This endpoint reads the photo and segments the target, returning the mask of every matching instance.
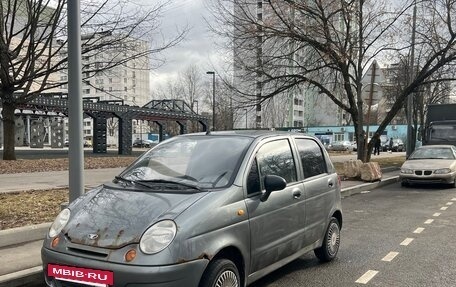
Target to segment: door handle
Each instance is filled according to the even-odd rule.
[[[297,191],[293,191],[293,195],[294,199],[298,199],[300,198],[302,194],[300,190],[295,190]]]

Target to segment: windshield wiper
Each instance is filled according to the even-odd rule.
[[[148,185],[144,183],[168,183],[175,184],[198,190],[199,191],[204,191],[199,186],[187,183],[181,181],[177,181],[161,179],[151,179],[147,180],[142,180],[134,181],[145,185]],[[149,185],[148,187],[150,187]]]
[[[115,176],[115,180],[114,183],[122,182],[129,183],[131,185],[138,184],[136,185],[141,185],[141,186],[149,188],[149,187],[151,187],[146,184],[144,184],[140,182],[124,178],[124,177],[119,176]]]

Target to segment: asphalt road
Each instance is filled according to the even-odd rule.
[[[456,189],[443,188],[439,186],[427,186],[403,188],[398,184],[393,184],[368,193],[360,194],[343,199],[344,223],[341,235],[341,248],[337,259],[331,263],[321,264],[311,252],[255,283],[253,287],[274,286],[295,287],[308,286],[389,286],[393,287],[412,286],[442,287],[447,286],[455,286],[456,278],[456,247],[454,243],[456,222],[452,219],[456,218]]]
[[[456,189],[447,188],[440,186],[424,186],[404,188],[397,183],[373,191],[348,197],[343,199],[344,217],[341,246],[337,260],[330,263],[322,264],[310,253],[254,283],[252,287],[278,286],[289,287],[316,286],[389,286],[400,287],[404,286],[453,287],[456,281],[456,247],[454,243],[456,222],[452,219],[456,218]],[[41,283],[29,286],[42,286]]]

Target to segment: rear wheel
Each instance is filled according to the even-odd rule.
[[[238,270],[235,264],[231,261],[227,259],[217,259],[210,263],[206,270],[200,283],[200,287],[240,287],[240,278]]]
[[[324,237],[322,246],[314,250],[315,255],[319,260],[324,262],[328,262],[334,259],[337,255],[340,243],[340,227],[339,223],[337,219],[333,217],[330,221],[325,235]]]

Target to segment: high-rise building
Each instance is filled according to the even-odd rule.
[[[280,21],[276,21],[274,13],[271,9],[270,1],[258,0],[254,2],[236,2],[234,9],[234,30],[233,49],[234,59],[233,84],[241,92],[239,96],[241,104],[246,98],[245,94],[254,95],[259,99],[272,90],[281,90],[276,87],[281,85],[286,86],[292,81],[283,83],[278,80],[268,81],[275,76],[299,74],[299,70],[308,58],[312,58],[308,49],[300,47],[298,43],[290,38],[283,38],[264,35],[260,25],[256,26],[254,34],[251,29],[255,25],[246,25],[243,21],[243,16],[253,20],[254,16],[259,23],[270,23],[277,22],[280,27]],[[304,127],[314,125],[342,125],[346,116],[344,112],[326,96],[310,88],[297,85],[292,88],[276,94],[271,99],[264,101],[256,107],[248,106],[248,113],[244,113],[244,109],[240,109],[239,121],[235,124],[235,128],[244,128],[247,124],[248,128],[295,127]],[[295,15],[294,6],[284,2],[280,10],[293,24]],[[265,69],[267,76],[262,73],[262,69]],[[254,99],[251,95],[250,102]]]
[[[149,50],[149,43],[143,40],[130,37],[125,37],[125,39],[119,44],[87,53],[82,56],[82,76],[83,80],[82,87],[82,97],[88,100],[112,102],[113,101],[127,105],[134,106],[142,106],[151,101],[149,81],[150,63],[147,51]],[[108,121],[108,145],[116,145],[117,141],[117,120],[114,118]],[[89,141],[92,140],[93,130],[93,123],[92,119],[88,117],[84,119],[84,138]],[[143,123],[133,121],[133,133],[138,134],[147,130]],[[84,35],[81,40],[97,41],[97,35]],[[67,71],[63,71],[60,77],[61,81],[64,82],[68,81]],[[67,90],[67,85],[63,85],[60,90],[64,92]],[[109,41],[109,37],[103,36],[103,41]]]

